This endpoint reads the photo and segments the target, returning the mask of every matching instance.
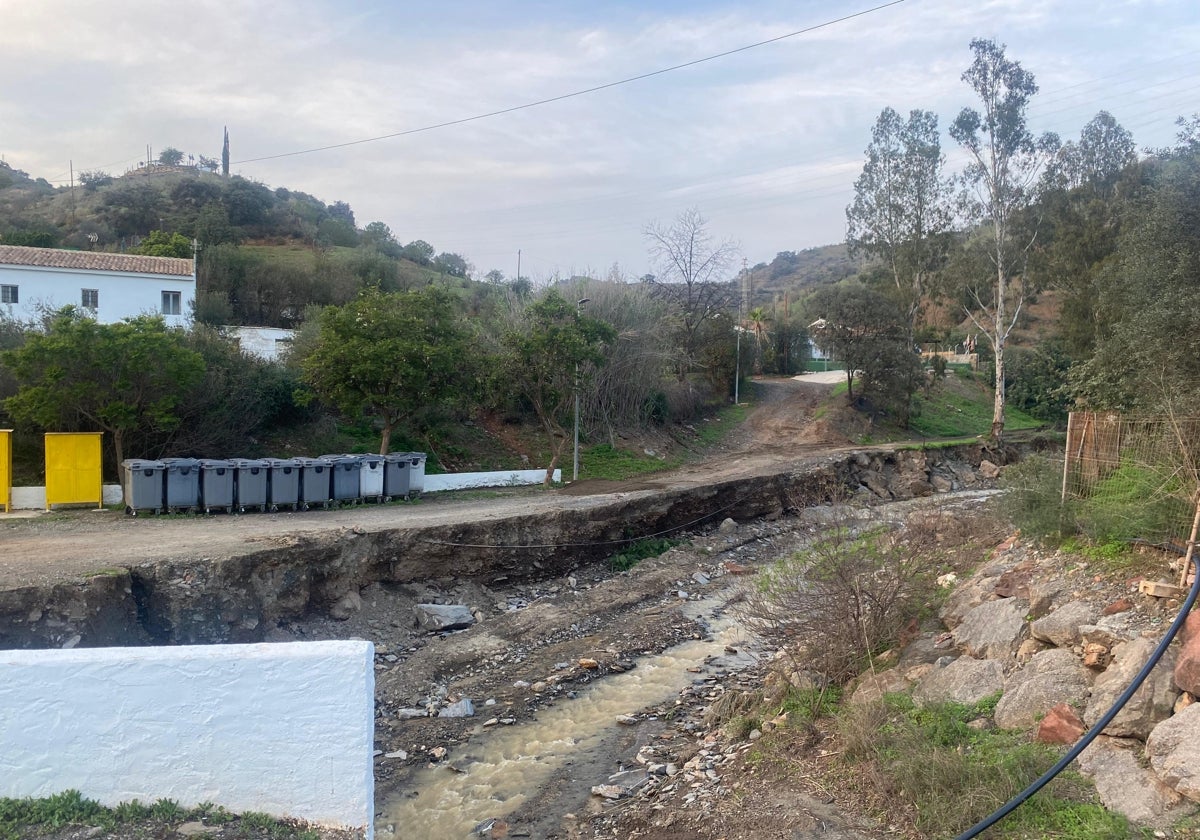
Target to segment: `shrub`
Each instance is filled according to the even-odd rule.
[[[858,674],[871,656],[897,643],[906,625],[923,614],[932,599],[934,571],[924,554],[933,548],[934,529],[910,529],[903,532],[877,530],[857,535],[842,523],[818,539],[807,550],[782,560],[759,576],[747,597],[743,608],[748,625],[758,633],[786,645],[807,670],[838,684]]]
[[[1000,484],[1007,492],[1001,497],[1001,510],[1021,532],[1031,537],[1056,543],[1073,531],[1068,512],[1062,501],[1061,492],[1062,464],[1043,456],[1030,455],[1018,463],[1006,466]]]

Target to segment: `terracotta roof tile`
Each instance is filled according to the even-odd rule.
[[[17,265],[133,273],[141,273],[189,277],[193,276],[193,260],[186,259],[86,251],[77,251],[19,246],[0,245],[0,264]]]

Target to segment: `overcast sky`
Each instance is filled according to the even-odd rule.
[[[736,49],[871,9],[887,0],[569,0],[400,2],[328,0],[194,0],[186,4],[146,0],[0,0],[0,154],[10,165],[58,183],[86,168],[120,174],[144,158],[146,145],[220,157],[223,126],[229,128],[233,173],[353,206],[359,226],[381,219],[403,243],[417,238],[469,258],[480,276],[492,267],[514,276],[521,249],[521,272],[534,278],[605,271],[615,262],[631,277],[650,271],[643,230],[694,205],[708,219],[714,236],[737,240],[751,266],[779,252],[837,242],[845,236],[845,213],[874,120],[882,108],[934,110],[944,128],[973,97],[961,80],[973,36],[997,40],[1035,76],[1041,91],[1030,106],[1031,128],[1073,138],[1097,110],[1109,110],[1144,148],[1172,143],[1175,117],[1200,110],[1200,17],[1195,0],[912,0],[691,67],[512,113],[344,148],[265,160],[260,158],[416,129],[560,96]],[[963,159],[945,136],[948,164],[956,169]]]

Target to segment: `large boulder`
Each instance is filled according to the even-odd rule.
[[[1179,652],[1174,674],[1175,682],[1180,689],[1194,696],[1200,696],[1200,611],[1193,611],[1188,617],[1184,626],[1182,647]]]
[[[938,614],[947,627],[954,628],[966,614],[979,605],[995,598],[995,592],[998,581],[1020,564],[1022,559],[1009,550],[1001,551],[997,550],[997,557],[973,573],[970,578],[960,583],[949,595]]]
[[[1070,647],[1080,642],[1080,625],[1092,625],[1098,616],[1094,607],[1083,601],[1071,601],[1061,606],[1044,616],[1032,622],[1030,626],[1030,632],[1033,637],[1059,647]]]
[[[995,721],[1000,728],[1023,730],[1032,728],[1057,705],[1064,703],[1078,703],[1087,699],[1093,676],[1070,651],[1056,648],[1039,652],[1022,668],[1010,675],[1005,681],[1004,694],[996,706]]]
[[[1004,683],[1003,668],[997,660],[980,660],[969,657],[961,657],[945,667],[932,670],[919,681],[913,692],[913,700],[919,706],[950,702],[956,702],[971,705],[1002,691]]]
[[[1085,749],[1077,761],[1080,771],[1093,780],[1102,803],[1107,809],[1122,814],[1134,822],[1156,826],[1165,826],[1184,814],[1185,802],[1181,796],[1165,784],[1150,770],[1141,766],[1135,753],[1140,742],[1100,737]]]
[[[1177,714],[1159,723],[1152,731],[1146,742],[1146,749],[1151,765],[1162,781],[1178,793],[1193,801],[1200,802],[1200,718],[1200,703],[1194,703]]]
[[[1171,715],[1178,692],[1173,682],[1174,650],[1168,650],[1141,686],[1105,729],[1105,734],[1118,737],[1132,737],[1145,740],[1155,725]],[[1113,660],[1106,670],[1096,678],[1084,718],[1089,727],[1096,724],[1128,686],[1147,661],[1156,644],[1152,639],[1141,638],[1116,645],[1112,652]]]
[[[1025,631],[1026,604],[1016,599],[1002,599],[983,603],[967,612],[953,632],[954,641],[973,657],[990,659],[1009,660],[1013,658]]]

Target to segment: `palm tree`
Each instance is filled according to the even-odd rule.
[[[771,319],[766,310],[760,306],[749,311],[744,322],[745,327],[755,338],[755,375],[762,375],[763,371],[762,357],[763,357],[762,349],[769,335],[768,325]]]

